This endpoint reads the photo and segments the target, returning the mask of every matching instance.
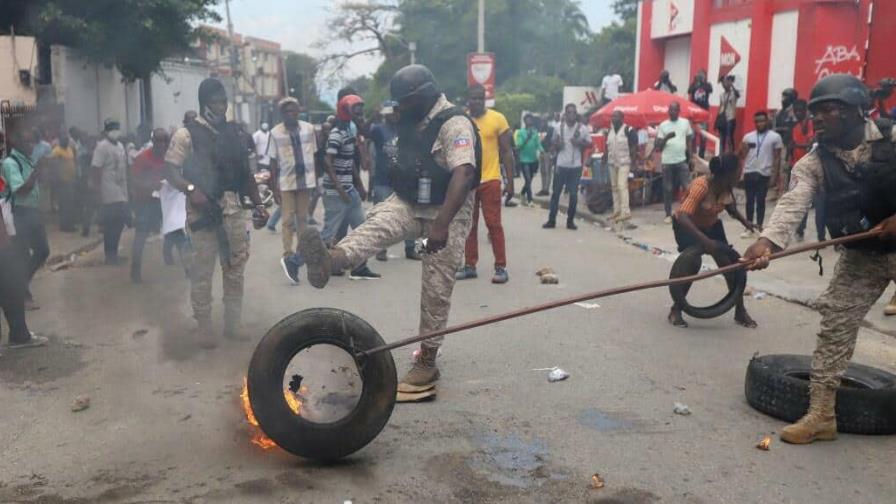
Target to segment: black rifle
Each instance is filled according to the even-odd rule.
[[[196,190],[201,192],[206,197],[207,203],[200,210],[202,215],[189,225],[191,232],[214,229],[218,242],[219,256],[223,267],[230,267],[231,249],[229,241],[224,225],[224,219],[223,210],[216,200],[210,197],[208,193],[197,186]]]

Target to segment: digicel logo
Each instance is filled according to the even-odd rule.
[[[719,78],[726,76],[741,60],[741,56],[724,36],[720,36],[720,47],[719,70]]]

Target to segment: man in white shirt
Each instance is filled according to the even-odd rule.
[[[280,263],[287,277],[296,286],[299,282],[298,271],[300,262],[294,255],[293,238],[301,235],[307,225],[310,196],[316,185],[316,170],[314,154],[317,149],[318,141],[313,125],[299,119],[301,107],[297,99],[288,96],[279,102],[280,115],[284,120],[270,132],[270,150],[266,153],[270,159],[272,171],[271,184],[274,189],[275,197],[282,210],[282,237],[283,253]]]
[[[623,80],[619,74],[608,74],[603,77],[601,85],[601,93],[602,105],[603,105],[617,98],[619,93],[619,89],[623,86]]]
[[[761,110],[754,113],[754,122],[756,129],[746,134],[739,149],[738,154],[744,163],[744,187],[746,194],[746,218],[761,229],[764,220],[766,199],[770,180],[773,173],[779,173],[783,143],[781,136],[776,132],[770,129],[767,112]],[[745,238],[750,238],[754,236],[753,231],[747,230],[740,237]],[[754,221],[754,209],[756,218]]]
[[[589,128],[579,122],[576,104],[570,103],[565,106],[564,120],[554,132],[552,149],[556,154],[556,168],[554,174],[548,221],[542,227],[548,229],[556,227],[556,218],[559,208],[559,200],[565,186],[569,195],[569,200],[567,216],[567,229],[576,230],[577,226],[574,222],[578,196],[578,188],[583,169],[582,152],[591,142]]]
[[[690,174],[688,160],[691,154],[691,141],[694,135],[689,120],[680,118],[680,106],[677,102],[673,102],[668,109],[669,118],[661,123],[658,128],[656,137],[655,148],[661,151],[661,160],[663,177],[664,208],[666,217],[664,223],[672,224],[671,210],[672,202],[676,188],[686,189],[690,183]]]
[[[252,136],[255,148],[258,170],[270,170],[270,137],[269,124],[265,122],[260,125],[260,129],[255,132]]]

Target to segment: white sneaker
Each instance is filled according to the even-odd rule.
[[[755,233],[751,230],[747,230],[740,234],[740,238],[743,239],[749,239],[755,237]]]

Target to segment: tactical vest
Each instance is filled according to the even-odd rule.
[[[226,123],[219,128],[219,132],[213,131],[207,126],[194,122],[186,126],[190,134],[192,146],[192,154],[183,168],[184,178],[194,184],[210,198],[217,200],[227,191],[240,193],[245,186],[245,178],[249,173],[247,145],[246,139],[239,125],[235,123]]]
[[[831,236],[835,238],[854,234],[869,230],[885,219],[896,214],[896,149],[891,139],[892,121],[878,118],[875,122],[884,138],[871,143],[871,156],[869,160],[857,164],[852,170],[848,170],[843,162],[823,146],[819,146],[818,151],[824,174],[824,195],[826,218],[826,226]],[[896,252],[896,243],[882,241],[875,238],[845,245],[845,247],[885,253]]]
[[[454,106],[438,113],[421,132],[412,127],[403,127],[399,129],[397,158],[392,160],[390,168],[390,183],[394,191],[407,202],[414,203],[418,202],[418,190],[420,177],[427,176],[431,179],[431,188],[430,205],[440,205],[444,202],[451,176],[451,171],[438,165],[432,154],[432,148],[444,123],[455,116],[463,116],[470,122],[474,131],[473,139],[476,159],[473,188],[478,186],[481,177],[482,149],[478,129],[473,121],[469,118],[461,107]]]

